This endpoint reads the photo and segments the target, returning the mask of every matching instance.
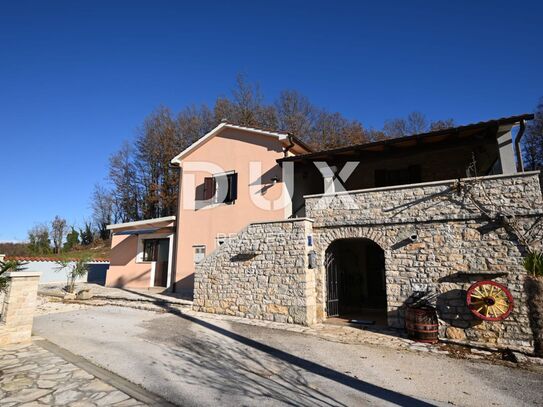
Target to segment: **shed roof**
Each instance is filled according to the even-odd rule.
[[[485,131],[497,129],[498,127],[506,125],[513,125],[524,120],[530,120],[534,118],[534,114],[524,114],[514,116],[506,117],[455,127],[418,134],[397,138],[389,139],[337,148],[319,151],[301,155],[282,158],[277,162],[314,160],[325,159],[333,157],[349,156],[363,151],[372,152],[380,152],[387,151],[393,148],[406,148],[453,139],[465,139],[480,134]]]
[[[175,225],[176,216],[168,216],[166,217],[156,218],[130,222],[114,224],[107,225],[106,229],[116,232],[125,230],[140,229],[143,227],[150,228],[163,228],[176,226]]]

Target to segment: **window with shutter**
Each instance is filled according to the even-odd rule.
[[[207,201],[213,199],[217,203],[218,196],[224,196],[224,200],[220,203],[232,203],[236,201],[238,196],[238,174],[233,172],[225,174],[217,175],[210,177],[206,177],[204,180],[203,199]],[[226,178],[226,182],[217,182],[219,177]],[[219,191],[217,194],[217,188],[227,188],[226,192]]]
[[[208,200],[212,199],[215,194],[216,190],[216,180],[212,177],[206,177],[204,180],[204,200]]]
[[[234,202],[237,198],[237,173],[227,174],[228,186],[228,191],[226,195],[226,197],[224,201],[226,203],[230,203]]]

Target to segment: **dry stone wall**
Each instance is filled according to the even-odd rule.
[[[506,213],[514,216],[520,226],[527,231],[543,215],[543,204],[538,173],[526,173],[517,175],[488,177],[483,179],[462,181],[463,189],[459,190],[456,182],[433,183],[429,185],[386,188],[349,193],[349,199],[342,199],[341,195],[323,197],[307,197],[306,202],[306,213],[312,219],[315,244],[320,268],[316,275],[317,321],[325,318],[325,280],[324,253],[333,240],[348,238],[368,238],[379,244],[385,250],[385,270],[389,324],[403,329],[404,306],[414,291],[422,287],[436,294],[436,304],[440,321],[440,336],[457,340],[531,349],[533,345],[533,337],[530,327],[524,287],[526,276],[521,260],[526,251],[515,235],[505,230],[500,222],[491,221],[481,213],[481,208],[492,213]],[[516,306],[510,317],[501,322],[484,322],[474,317],[465,305],[466,291],[472,283],[484,279],[491,279],[504,284],[512,291]],[[415,233],[419,238],[413,243],[407,237]]]
[[[234,315],[249,318],[309,325],[315,322],[315,271],[308,268],[308,237],[311,233],[311,221],[304,218],[284,221],[251,224],[236,236],[231,238],[196,266],[194,292],[194,309],[205,312]]]

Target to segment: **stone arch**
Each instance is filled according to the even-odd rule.
[[[393,243],[391,238],[387,236],[386,231],[382,230],[377,227],[357,226],[342,226],[338,227],[332,227],[314,228],[315,251],[317,256],[317,263],[319,266],[316,270],[315,280],[316,298],[316,312],[317,320],[321,322],[326,318],[326,276],[325,257],[326,251],[332,243],[340,240],[351,239],[365,239],[373,242],[379,246],[384,252],[385,269],[385,280],[387,277],[387,264],[390,263],[391,252],[390,248]]]

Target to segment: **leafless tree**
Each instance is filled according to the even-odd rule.
[[[419,112],[415,111],[410,113],[407,117],[406,124],[407,135],[418,134],[423,133],[427,131],[429,126],[426,118],[424,114]]]
[[[53,242],[54,249],[56,253],[60,253],[62,246],[63,241],[68,231],[67,223],[65,219],[61,218],[57,214],[51,223],[51,235]]]
[[[277,113],[279,129],[289,132],[301,138],[306,139],[310,134],[315,122],[317,114],[317,110],[310,102],[308,98],[296,91],[290,90],[281,92],[275,106]]]
[[[390,119],[385,122],[383,128],[384,134],[385,132],[386,137],[391,138],[397,138],[406,136],[408,132],[406,120],[401,118],[397,118],[395,119]]]
[[[524,165],[526,169],[530,170],[541,169],[543,168],[543,97],[537,106],[534,119],[527,125],[526,133],[523,139]]]
[[[249,82],[244,75],[238,75],[230,96],[217,98],[212,108],[205,105],[187,107],[175,116],[167,107],[160,107],[146,117],[133,145],[125,143],[119,151],[110,158],[109,182],[111,186],[112,219],[122,222],[175,214],[178,194],[178,169],[170,166],[170,160],[225,119],[230,123],[267,129],[277,129],[289,132],[299,137],[317,150],[375,141],[388,137],[399,137],[428,130],[429,126],[423,114],[416,112],[411,113],[404,119],[395,119],[386,122],[383,131],[365,129],[360,121],[349,119],[337,112],[332,113],[314,106],[307,97],[294,90],[282,91],[275,103],[266,104],[258,84]],[[446,126],[453,121],[432,122],[431,127]],[[98,225],[103,225],[106,218],[93,220]]]
[[[102,240],[107,240],[109,237],[109,232],[106,226],[117,221],[114,217],[114,201],[112,196],[112,192],[108,190],[104,187],[98,184],[94,188],[92,196],[92,215],[93,221],[96,226],[99,235]]]
[[[140,207],[140,193],[138,183],[136,168],[133,159],[133,149],[129,143],[125,142],[119,151],[110,157],[110,162],[109,179],[113,185],[112,196],[116,217],[122,222],[137,220],[141,218],[139,209]]]
[[[430,131],[445,130],[443,129],[451,128],[455,126],[454,119],[450,118],[446,119],[434,121],[430,123]]]

